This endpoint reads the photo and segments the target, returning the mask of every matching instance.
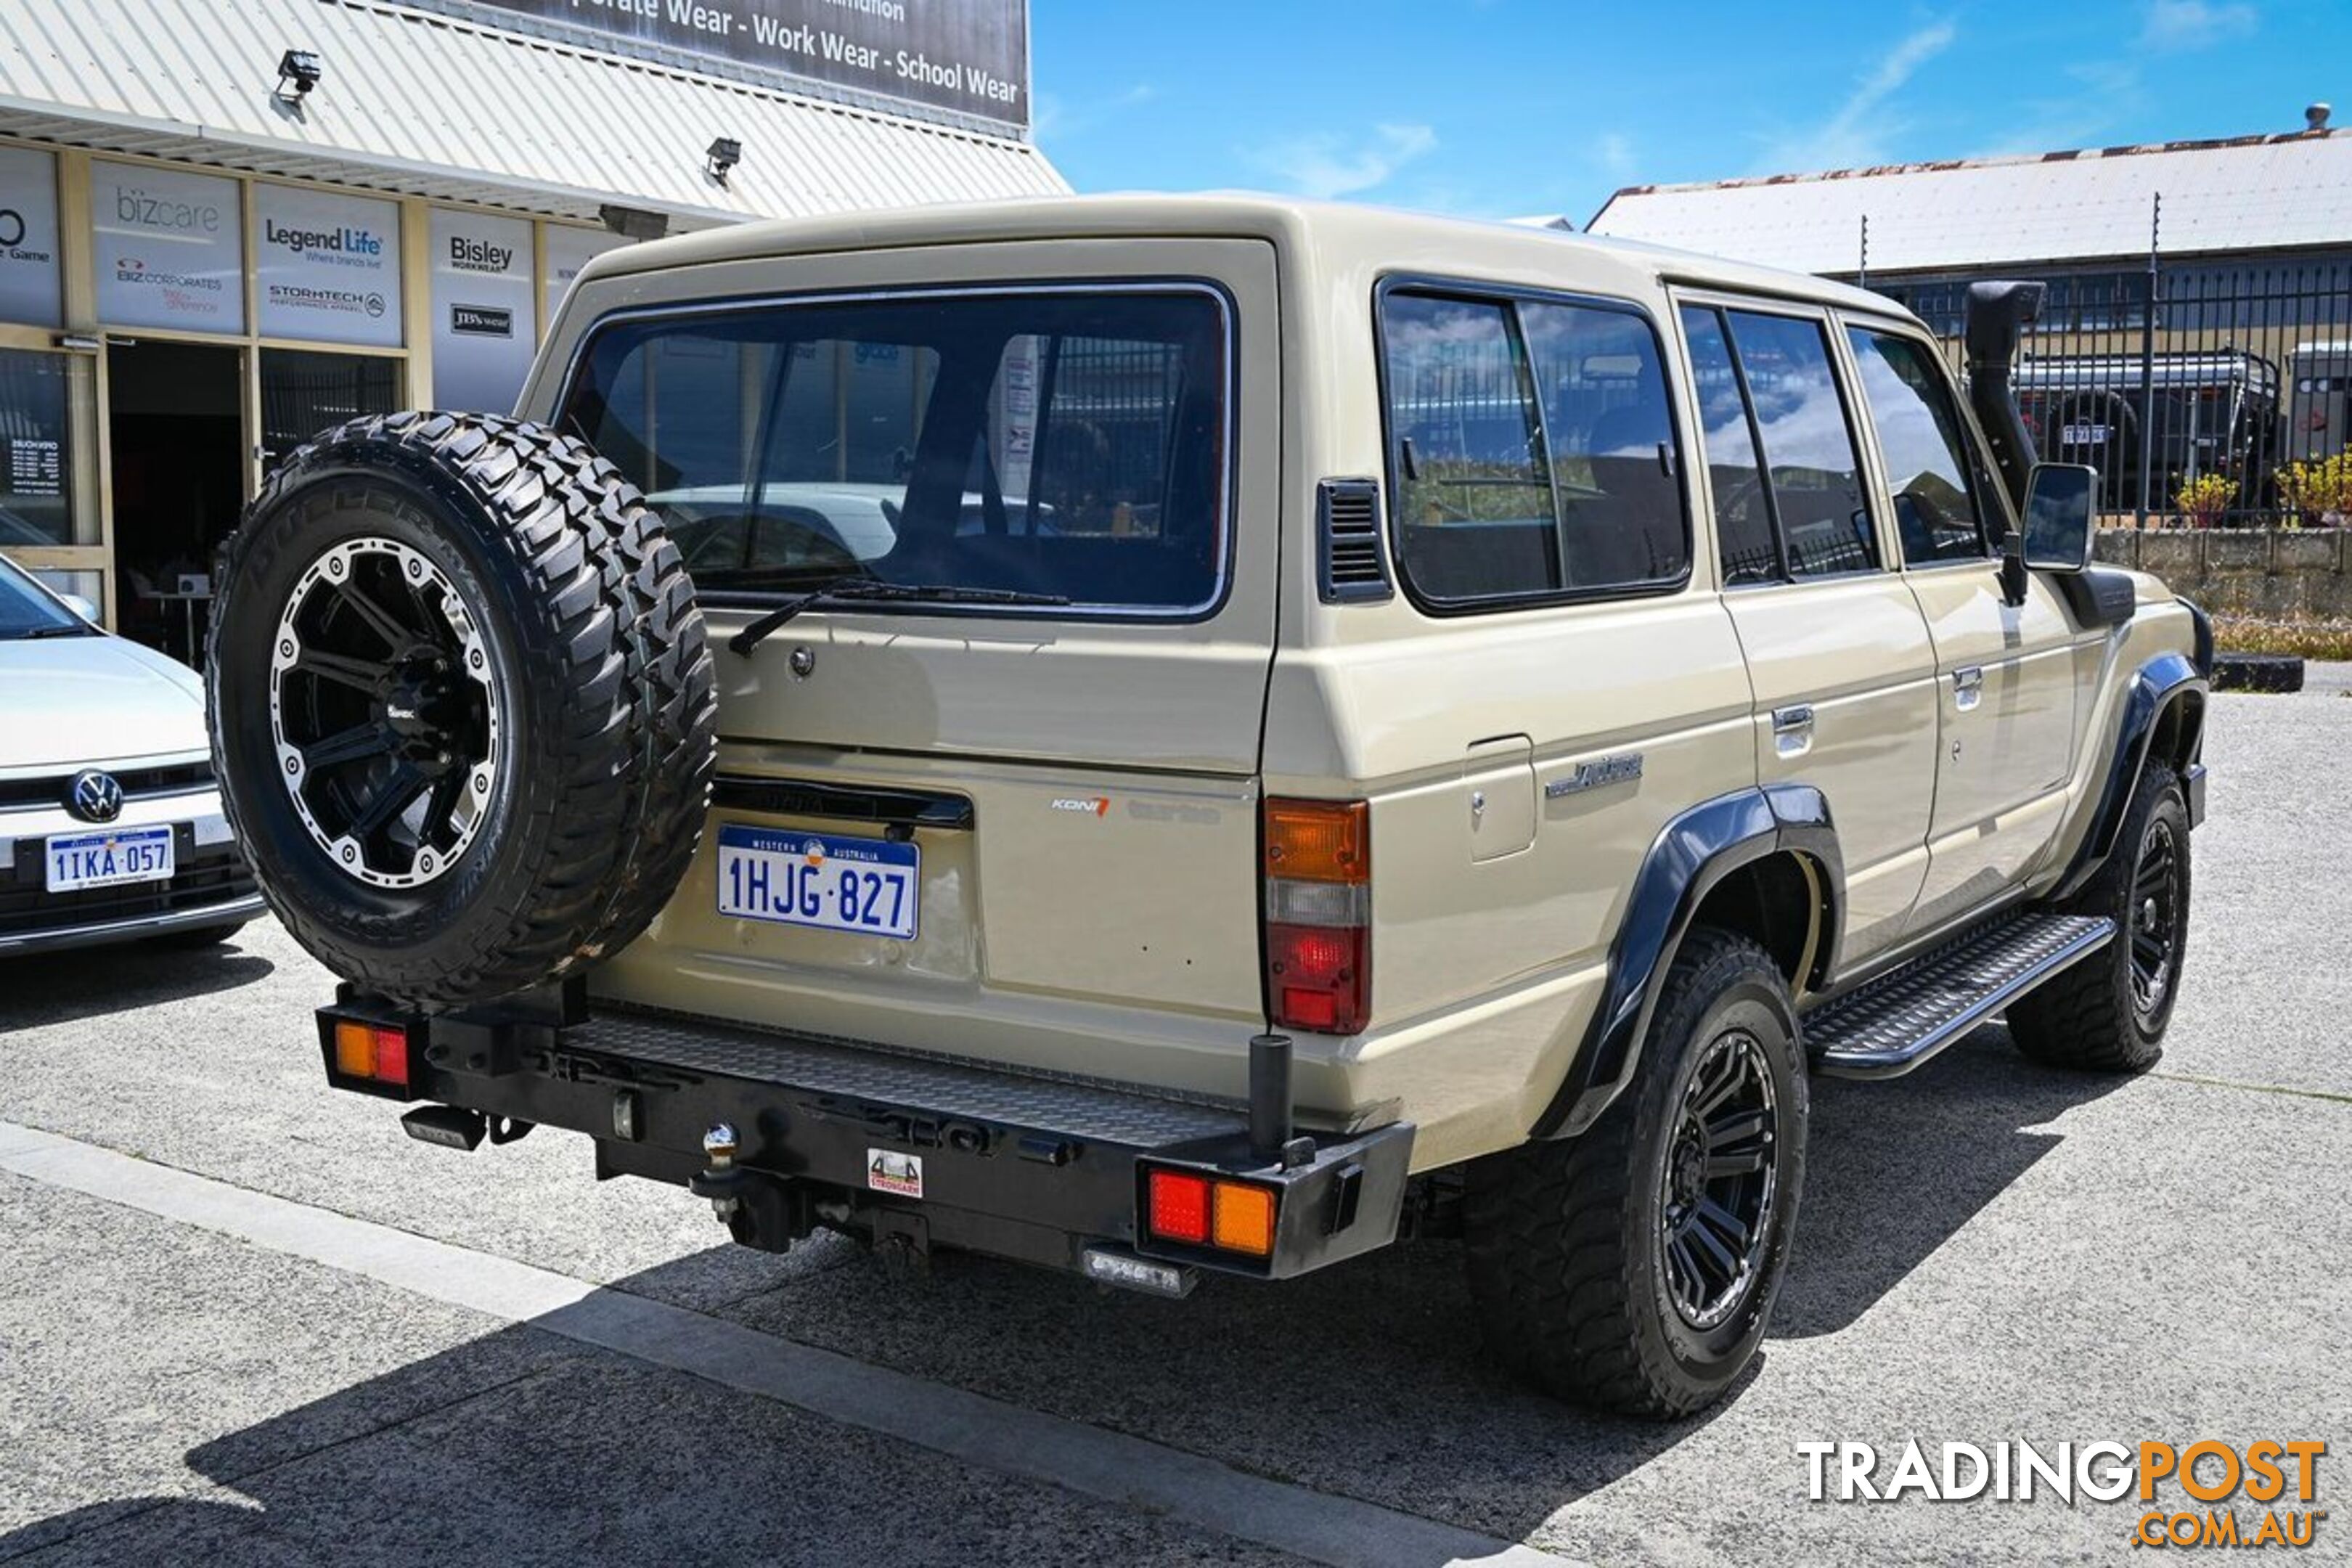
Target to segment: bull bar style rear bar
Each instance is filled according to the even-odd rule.
[[[1292,1277],[1388,1245],[1398,1232],[1414,1127],[1402,1121],[1294,1130],[1290,1120],[1287,1038],[1265,1035],[1251,1042],[1250,1104],[1179,1096],[1074,1076],[1036,1074],[860,1042],[593,1005],[577,982],[493,1007],[427,1017],[345,984],[316,1018],[331,1085],[419,1105],[403,1120],[419,1139],[465,1148],[518,1138],[538,1124],[583,1132],[594,1140],[596,1176],[635,1175],[680,1184],[710,1200],[738,1241],[779,1252],[822,1224],[919,1258],[939,1244],[1083,1273],[1105,1282],[1183,1295],[1199,1269],[1269,1279]],[[1144,1185],[1152,1169],[1241,1179],[1277,1194],[1271,1247],[1261,1257],[1151,1235]],[[357,1027],[383,1044],[375,1067],[338,1057],[338,1026]]]

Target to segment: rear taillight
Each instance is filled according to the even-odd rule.
[[[348,1018],[333,1019],[331,1038],[331,1077],[355,1087],[372,1087],[405,1096],[412,1088],[415,1076],[411,1038],[406,1029]]]
[[[1168,1168],[1146,1167],[1145,1235],[1151,1241],[1233,1252],[1257,1258],[1270,1258],[1275,1247],[1278,1199],[1274,1190],[1251,1183]]]
[[[1330,1034],[1358,1034],[1368,1021],[1370,991],[1369,807],[1365,802],[1268,800],[1264,811],[1263,920],[1268,1013],[1276,1026]]]

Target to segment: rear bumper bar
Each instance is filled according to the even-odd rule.
[[[1273,1279],[1302,1273],[1386,1245],[1397,1234],[1413,1131],[1409,1123],[1297,1140],[1276,1159],[1254,1152],[1244,1106],[1163,1097],[1130,1087],[1025,1073],[834,1039],[584,1005],[492,1016],[410,1016],[349,990],[318,1016],[328,1079],[338,1087],[585,1133],[595,1141],[597,1172],[709,1187],[704,1133],[722,1121],[737,1132],[736,1166],[756,1177],[753,1224],[777,1223],[800,1235],[813,1223],[924,1249],[940,1244],[1124,1281],[1096,1255],[1159,1261],[1167,1276],[1200,1269]],[[1147,1164],[1241,1176],[1278,1191],[1274,1251],[1264,1258],[1159,1241],[1138,1220]],[[404,1089],[338,1073],[333,1026],[341,1019],[408,1030],[412,1055]],[[737,1238],[773,1246],[777,1237],[746,1235],[736,1220]]]

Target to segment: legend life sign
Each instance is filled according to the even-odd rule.
[[[566,32],[584,34],[610,52],[657,58],[688,54],[759,75],[808,79],[1026,129],[1030,121],[1026,0],[424,0],[433,9],[521,13]]]

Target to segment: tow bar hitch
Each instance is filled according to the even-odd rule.
[[[786,1252],[793,1241],[808,1236],[815,1225],[812,1204],[805,1185],[738,1164],[740,1139],[731,1123],[714,1123],[704,1135],[703,1149],[709,1165],[688,1181],[689,1192],[710,1202],[715,1215],[737,1243],[776,1253]]]

